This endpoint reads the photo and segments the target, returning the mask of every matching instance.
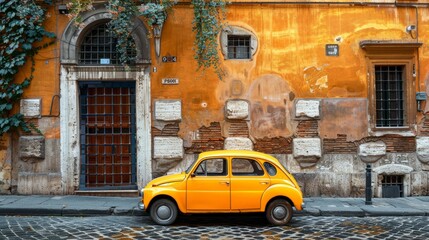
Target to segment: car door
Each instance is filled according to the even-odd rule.
[[[260,163],[254,159],[240,158],[233,158],[231,165],[232,170],[231,177],[231,210],[255,210],[260,209],[261,205],[261,201],[262,195],[266,189],[270,186],[270,179],[263,169]]]
[[[223,158],[212,158],[201,161],[197,167],[187,180],[187,212],[226,212],[230,211],[230,177],[228,173],[228,169],[227,160]]]

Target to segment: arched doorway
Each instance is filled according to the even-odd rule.
[[[111,18],[111,14],[103,7],[99,6],[94,11],[86,12],[82,17],[85,28],[79,29],[72,22],[68,25],[61,39],[61,117],[61,170],[63,193],[68,194],[78,191],[117,191],[122,190],[135,191],[151,179],[150,92],[150,79],[149,72],[150,56],[147,30],[142,21],[136,18],[134,22],[132,39],[137,47],[129,50],[131,54],[135,54],[136,60],[126,68],[119,64],[115,43],[116,39],[109,33],[107,25]]]

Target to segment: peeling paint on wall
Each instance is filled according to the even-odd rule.
[[[320,132],[320,136],[324,138],[335,138],[339,134],[347,134],[347,140],[349,141],[361,139],[368,136],[367,99],[361,98],[339,98],[335,99],[323,99],[321,102],[321,111]]]
[[[265,75],[255,79],[249,89],[248,94],[251,104],[251,124],[250,133],[251,137],[256,138],[287,136],[291,135],[292,132],[291,117],[290,113],[293,106],[293,92],[289,86],[289,83],[284,79],[277,75]]]
[[[328,65],[329,64],[325,64],[320,67],[313,66],[305,68],[303,72],[304,72],[304,79],[308,86],[311,93],[328,88],[328,76],[325,70],[324,70]]]

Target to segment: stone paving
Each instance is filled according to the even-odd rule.
[[[201,215],[181,216],[173,226],[160,226],[153,223],[148,216],[109,216],[87,217],[64,217],[58,216],[54,217],[40,216],[27,217],[11,216],[0,216],[0,239],[123,239],[247,239],[360,239],[429,239],[429,216],[383,217],[348,217],[310,216],[295,216],[290,224],[286,226],[278,227],[269,225],[262,215],[228,215]]]

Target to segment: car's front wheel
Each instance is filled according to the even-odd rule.
[[[278,226],[287,224],[291,219],[293,214],[293,212],[291,204],[287,201],[282,199],[276,199],[270,203],[266,209],[266,212],[265,212],[267,220],[272,224]]]
[[[170,225],[176,221],[178,214],[178,209],[175,203],[170,200],[166,199],[159,199],[154,202],[150,208],[150,215],[153,221],[161,225]]]

